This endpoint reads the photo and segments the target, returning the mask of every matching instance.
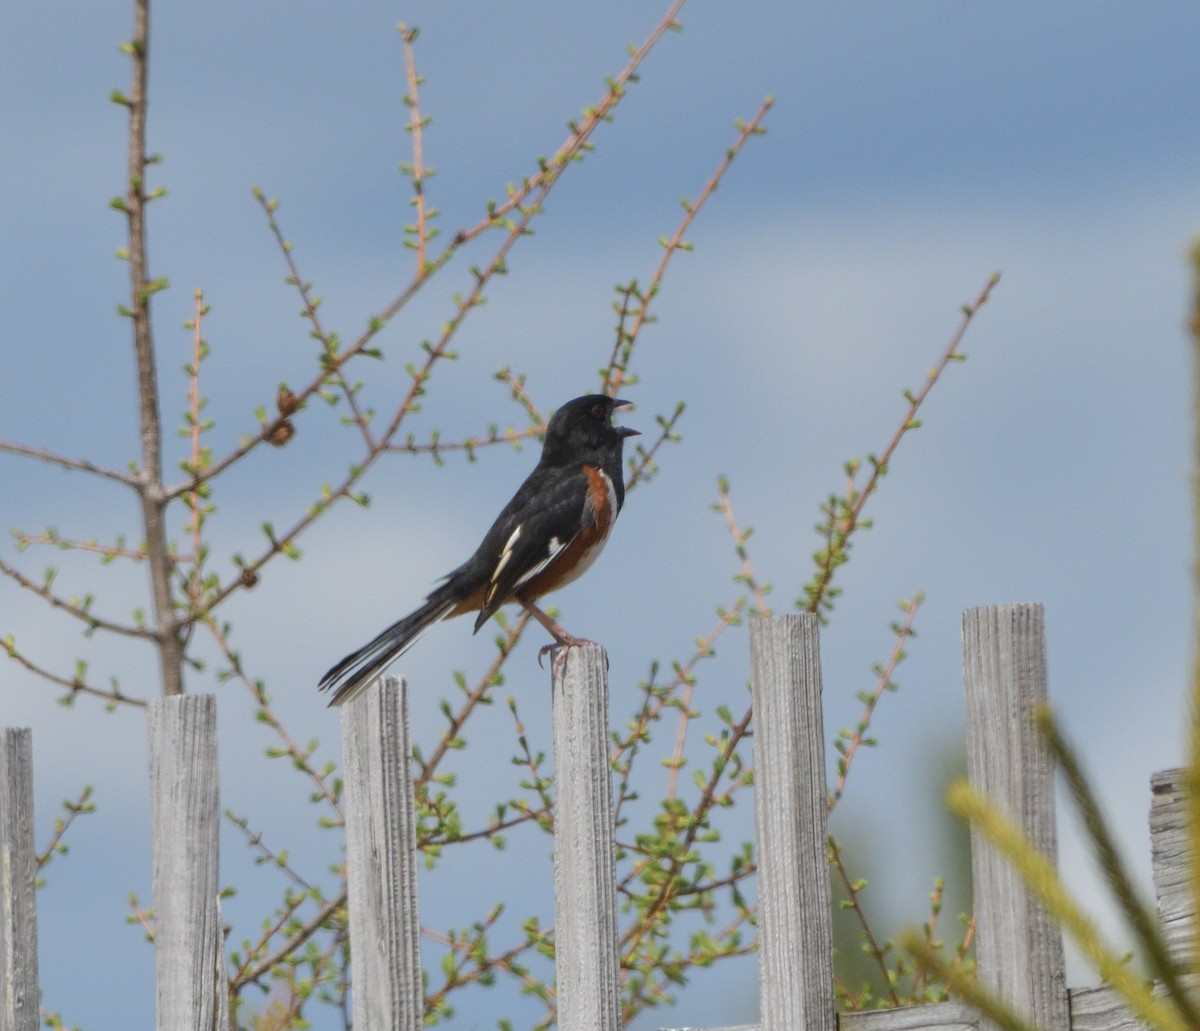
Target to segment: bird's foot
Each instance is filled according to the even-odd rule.
[[[517,596],[517,600],[529,615],[539,622],[554,639],[554,643],[542,647],[538,653],[538,663],[540,668],[544,657],[548,652],[563,649],[555,655],[553,672],[561,672],[561,663],[565,661],[566,649],[570,647],[596,643],[586,639],[575,637],[528,599]]]
[[[554,643],[543,646],[538,653],[538,663],[541,668],[544,656],[548,653],[554,653],[552,669],[555,674],[561,673],[562,665],[566,661],[567,648],[597,643],[587,639],[579,638],[562,631],[561,636],[557,636]]]

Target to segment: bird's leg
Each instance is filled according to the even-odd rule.
[[[557,646],[569,646],[594,643],[574,636],[532,602],[522,597],[518,596],[515,600],[535,619],[540,623],[555,640]]]
[[[518,595],[515,600],[523,607],[525,611],[541,624],[554,639],[554,644],[545,646],[539,650],[538,657],[539,667],[545,654],[557,647],[567,647],[595,643],[588,640],[576,637],[567,631],[532,602]]]

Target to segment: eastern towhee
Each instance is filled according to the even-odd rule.
[[[612,424],[613,410],[630,402],[594,394],[577,398],[560,407],[548,421],[540,462],[499,515],[473,556],[444,578],[444,582],[429,594],[424,604],[332,667],[320,681],[320,690],[333,690],[331,705],[339,705],[356,696],[437,621],[469,612],[479,612],[474,627],[475,632],[505,603],[517,602],[544,626],[558,645],[582,644],[536,606],[534,601],[576,579],[592,564],[608,538],[624,500],[623,439],[640,431]]]

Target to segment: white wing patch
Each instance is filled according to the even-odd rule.
[[[518,588],[543,571],[563,550],[566,545],[556,537],[551,537],[546,556],[519,578],[514,585],[514,589]]]
[[[544,556],[518,578],[512,586],[514,593],[543,572],[571,543],[552,536]],[[580,558],[561,586],[578,578],[595,560],[608,538],[606,533],[603,538],[596,541]],[[488,603],[498,585],[498,581],[502,571],[510,560],[521,529],[519,525],[513,532],[505,546],[490,580],[492,586],[487,595]],[[609,530],[618,510],[618,501],[616,488],[610,476],[602,470],[596,470],[600,476],[607,494],[608,510],[611,514]],[[594,526],[597,521],[597,513],[589,491],[585,500],[582,516],[585,527]]]
[[[490,578],[492,584],[496,583],[502,571],[510,560],[512,556],[513,549],[520,536],[522,527],[519,524],[514,530],[510,536],[504,547],[498,563]]]

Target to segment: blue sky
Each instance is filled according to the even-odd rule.
[[[854,723],[900,598],[925,591],[919,633],[874,726],[881,746],[861,756],[833,830],[874,844],[861,861],[883,921],[915,919],[942,860],[928,840],[941,825],[938,772],[963,739],[959,616],[967,606],[1029,599],[1046,603],[1052,700],[1084,752],[1131,858],[1147,881],[1148,774],[1180,761],[1189,644],[1189,406],[1185,252],[1200,225],[1199,12],[1193,5],[695,4],[661,43],[591,154],[554,191],[539,226],[456,339],[462,360],[441,371],[411,432],[456,437],[522,418],[492,374],[503,364],[522,372],[543,411],[592,388],[613,341],[613,284],[650,275],[681,211],[767,93],[776,97],[765,137],[751,141],[689,234],[696,250],[677,257],[639,350],[632,426],[687,400],[682,445],[664,452],[659,479],[633,493],[605,558],[557,601],[566,625],[609,646],[614,725],[628,718],[651,660],[684,658],[735,594],[733,549],[710,503],[723,473],[777,610],[788,611],[808,577],[819,503],[840,485],[844,460],[883,448],[903,412],[902,389],[919,385],[970,300],[995,270],[1004,277],[964,343],[969,361],[948,371],[898,455],[840,583],[846,592],[823,639],[828,730]],[[184,407],[192,289],[202,285],[211,304],[205,384],[218,454],[254,425],[253,408],[310,373],[312,345],[250,187],[281,199],[280,220],[329,323],[349,339],[408,281],[412,257],[399,245],[409,216],[402,51],[395,23],[417,25],[431,195],[445,239],[554,148],[660,16],[650,5],[300,5],[164,7],[153,15],[150,138],[169,197],[151,208],[151,270],[173,284],[155,300],[164,418],[173,427]],[[126,291],[120,219],[106,205],[123,188],[124,118],[106,96],[127,83],[128,12],[80,2],[6,8],[0,38],[0,316],[7,383],[0,435],[121,466],[137,454],[128,327],[113,312]],[[274,567],[229,613],[249,668],[266,680],[292,733],[336,758],[337,722],[311,687],[330,662],[418,602],[431,582],[466,557],[535,457],[495,448],[473,466],[392,457],[371,473],[369,510],[338,509],[303,541],[304,562]],[[100,813],[79,824],[39,899],[44,1002],[87,1029],[150,1026],[152,951],[123,920],[130,890],[149,900],[144,728],[138,713],[58,708],[51,690],[5,664],[3,721],[34,728],[39,843],[46,841],[59,800],[93,782]],[[314,829],[302,782],[261,755],[272,740],[249,720],[246,696],[195,675],[189,687],[220,695],[223,799],[320,877],[338,843]],[[257,455],[224,483],[213,529],[217,560],[256,548],[258,523],[295,514],[345,465],[349,451],[309,422],[289,448]],[[451,859],[422,885],[423,920],[435,929],[466,923],[497,899],[496,883],[517,884],[509,936],[528,912],[549,913],[549,843],[537,837]],[[0,455],[2,525],[81,536],[137,535],[130,497],[79,477]],[[154,693],[150,656],[79,632],[8,582],[0,586],[0,630],[47,664],[68,671],[77,656],[142,696]],[[417,739],[433,740],[452,669],[481,669],[491,644],[456,622],[434,630],[398,667],[411,681]],[[480,248],[443,274],[389,330],[368,391],[381,410],[404,385],[407,358],[449,315]],[[644,1016],[636,1028],[752,1020],[756,1008],[753,964],[746,961],[684,990],[675,1011]],[[2,554],[35,574],[53,560],[66,594],[95,587],[99,605],[119,616],[145,601],[142,572],[14,550]],[[503,704],[456,765],[465,800],[484,810],[492,777],[513,777]],[[244,936],[280,888],[227,832],[222,875],[244,887],[227,914]],[[744,631],[729,632],[696,690],[701,710],[742,702],[748,668]],[[549,744],[547,685],[531,638],[508,669],[529,732]],[[462,999],[454,1026],[489,1027],[502,1012],[527,1023],[537,1013],[510,988]],[[1085,892],[1096,886],[1064,809],[1062,863]],[[749,800],[726,827],[731,842],[749,834]]]

